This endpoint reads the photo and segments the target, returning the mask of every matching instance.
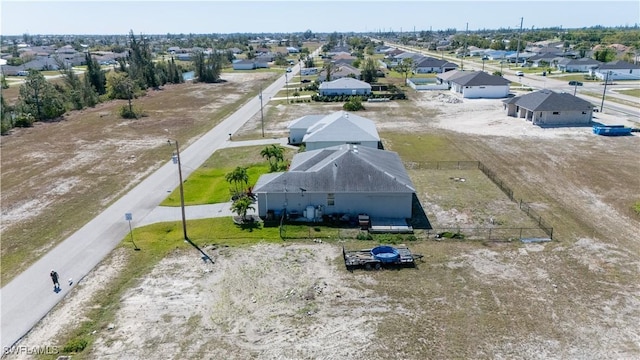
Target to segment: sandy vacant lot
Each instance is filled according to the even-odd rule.
[[[191,251],[177,251],[162,261],[122,297],[113,324],[99,332],[88,358],[115,359],[161,358],[166,359],[337,359],[354,358],[381,359],[467,358],[534,359],[596,358],[631,359],[640,355],[640,287],[637,281],[640,270],[638,238],[640,223],[623,212],[609,191],[563,180],[579,170],[584,150],[637,156],[638,140],[635,136],[617,140],[592,136],[590,127],[542,129],[504,115],[500,100],[459,100],[446,93],[423,93],[415,96],[416,110],[411,116],[393,117],[399,104],[367,104],[367,111],[360,115],[376,120],[380,130],[412,131],[450,131],[463,136],[481,160],[486,145],[493,150],[493,156],[522,156],[522,165],[512,171],[521,178],[548,188],[551,195],[570,199],[557,201],[587,221],[601,221],[601,232],[591,237],[561,234],[560,241],[543,244],[488,244],[465,242],[422,242],[409,245],[426,257],[414,270],[348,273],[341,262],[341,244],[310,243],[259,245],[248,248],[207,247],[206,251],[216,260],[216,264],[205,263]],[[126,252],[117,251],[77,285],[76,289],[23,340],[22,345],[55,344],[56,334],[80,322],[93,294],[126,263]],[[283,135],[287,121],[305,113],[317,113],[317,108],[301,106],[273,106],[268,110],[284,120],[268,124],[269,134]],[[536,160],[525,158],[526,150],[537,149],[558,175],[531,172]],[[598,114],[598,121],[610,124],[626,120],[612,114]],[[259,117],[254,117],[243,130],[248,135],[260,127]],[[639,164],[630,164],[624,174],[636,172]],[[604,169],[593,176],[606,176]]]

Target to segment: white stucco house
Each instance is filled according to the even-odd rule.
[[[506,98],[509,94],[509,87],[510,81],[500,76],[491,75],[482,71],[456,71],[449,76],[437,76],[444,82],[448,82],[450,86],[450,90],[455,93],[461,94],[463,98]]]
[[[253,190],[257,197],[257,209],[259,216],[266,218],[270,212],[277,217],[285,211],[290,214],[298,214],[306,217],[311,221],[321,220],[322,215],[341,214],[357,215],[365,213],[371,217],[403,219],[412,218],[412,204],[415,188],[398,154],[390,151],[352,145],[343,145],[295,154],[288,171],[262,175],[258,180]]]
[[[322,82],[319,86],[319,95],[325,96],[328,95],[367,95],[371,94],[371,85],[363,81],[352,78],[346,77],[335,80]]]
[[[590,75],[595,75],[598,79],[611,81],[624,80],[640,80],[640,66],[619,60],[605,63],[590,71]]]
[[[359,145],[361,147],[380,148],[380,137],[378,133],[374,122],[369,119],[343,111],[339,111],[326,115],[307,115],[292,121],[288,127],[289,131],[289,144],[299,144],[304,143],[307,151],[345,144]]]
[[[508,116],[518,117],[530,121],[535,125],[544,126],[579,126],[588,125],[592,122],[593,109],[593,105],[587,101],[567,93],[557,93],[550,90],[542,90],[515,97],[503,101]]]

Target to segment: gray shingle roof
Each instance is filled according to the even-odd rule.
[[[602,64],[597,68],[599,69],[640,69],[640,65],[635,65],[621,60],[617,60],[615,61],[614,61]]]
[[[589,102],[567,93],[558,93],[548,90],[542,90],[505,100],[504,102],[508,104],[514,104],[531,111],[590,111],[594,106]]]
[[[380,141],[380,139],[374,121],[356,115],[350,114],[344,111],[339,111],[324,117],[308,128],[307,135],[304,136],[303,142],[318,142],[322,141],[351,142]]]
[[[316,123],[323,118],[327,116],[325,115],[321,115],[315,114],[313,115],[307,115],[294,120],[289,124],[288,129],[306,129],[310,127],[312,125]]]
[[[310,193],[378,192],[383,193],[397,192],[402,193],[415,193],[415,188],[403,165],[401,160],[397,153],[384,150],[346,145],[333,147],[296,154],[293,158],[289,172],[274,173],[261,176],[254,188],[254,192],[259,193],[272,192],[281,193],[285,191],[296,192],[303,188]]]
[[[481,71],[475,71],[463,75],[458,77],[451,78],[450,81],[453,83],[459,84],[463,86],[499,86],[508,85],[510,81],[500,76],[491,75],[485,72]]]
[[[342,78],[328,82],[324,82],[320,84],[319,89],[367,89],[371,90],[371,85],[363,81],[351,78],[345,77],[347,78]]]

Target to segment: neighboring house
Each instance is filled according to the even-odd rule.
[[[419,74],[420,73],[443,73],[448,71],[457,69],[459,65],[452,63],[445,60],[428,57],[424,57],[415,62],[414,63],[414,72]]]
[[[328,115],[308,115],[292,121],[288,128],[290,132],[288,141],[292,144],[297,144],[304,143],[306,150],[314,150],[338,145],[347,144],[359,145],[365,147],[380,148],[380,139],[374,122],[366,118],[343,111],[339,111]]]
[[[239,60],[232,63],[232,68],[235,70],[252,70],[256,68],[256,63],[252,60]]]
[[[250,60],[243,59],[241,60],[237,60],[232,63],[232,68],[235,70],[251,70],[261,68],[269,68],[268,62],[263,58],[258,58]]]
[[[367,95],[371,94],[371,85],[363,81],[348,77],[335,80],[322,82],[319,86],[319,95],[325,96],[328,95]]]
[[[557,93],[550,90],[543,90],[504,100],[503,102],[508,116],[523,118],[531,122],[535,125],[543,126],[574,125],[587,125],[591,123],[592,119],[593,105],[589,102],[567,93]]]
[[[449,79],[451,86],[450,91],[461,94],[463,98],[506,98],[509,94],[509,87],[510,81],[500,76],[491,75],[482,71],[474,71],[470,72],[460,72],[463,74]]]
[[[361,79],[361,71],[353,66],[346,64],[333,64],[333,69],[330,76],[331,80],[335,80],[343,78],[348,78],[346,77],[357,79]],[[318,80],[322,82],[322,81],[326,81],[326,69],[323,69],[318,75]]]
[[[598,67],[590,71],[590,75],[595,75],[598,79],[611,81],[624,80],[640,80],[640,66],[619,60],[614,61],[602,64]]]
[[[586,58],[574,59],[565,58],[557,61],[557,66],[558,70],[565,72],[588,72],[598,67],[603,63],[594,59],[585,57]]]
[[[350,215],[367,214],[372,218],[385,218],[406,219],[412,217],[412,204],[415,188],[398,154],[394,152],[352,145],[343,145],[334,147],[299,153],[295,155],[287,172],[270,173],[261,176],[252,190],[257,196],[257,208],[259,216],[266,218],[269,213],[278,215],[284,210],[289,214],[306,214],[307,219],[315,221],[325,215]]]
[[[286,47],[287,52],[290,54],[298,53],[301,51],[298,48],[294,47]]]
[[[532,56],[527,59],[527,63],[528,63],[533,67],[542,67],[555,66],[556,63],[563,58],[559,57],[553,53],[541,53]]]

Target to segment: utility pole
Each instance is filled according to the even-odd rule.
[[[516,65],[517,67],[519,63],[519,59],[520,45],[521,35],[523,23],[523,17],[521,17],[520,28],[518,35],[517,44],[516,61]]]
[[[465,39],[463,47],[463,50],[461,58],[461,67],[460,65],[461,70],[464,70],[464,63],[463,65],[465,55],[466,55],[467,42],[468,32],[468,21],[466,24]]]
[[[608,82],[609,76],[611,73],[611,71],[608,71],[606,75],[605,81],[602,98],[601,107],[600,112],[603,112],[603,105],[604,103],[606,90]]]
[[[178,165],[179,182],[180,196],[182,223],[184,240],[190,241],[187,235],[186,218],[185,214],[184,195],[183,182],[181,166],[179,146],[178,141],[174,140],[175,145],[176,149],[174,156],[172,156],[173,162]],[[171,145],[171,140],[167,140],[168,144]]]
[[[262,137],[264,137],[264,126],[263,107],[263,98],[262,89],[262,85],[260,85],[260,92],[259,96],[260,100],[260,107],[261,119]]]

